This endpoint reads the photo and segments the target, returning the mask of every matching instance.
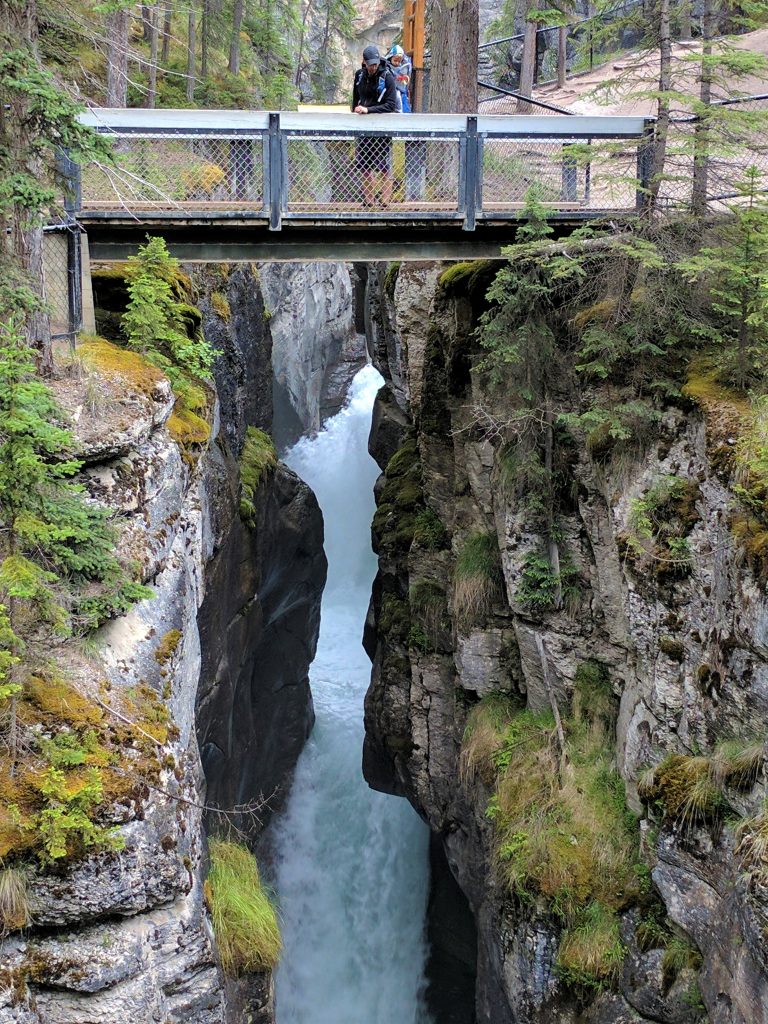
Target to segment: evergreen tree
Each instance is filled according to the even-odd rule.
[[[71,480],[82,464],[67,455],[72,446],[72,437],[62,425],[62,416],[46,384],[37,376],[33,355],[22,334],[18,319],[0,327],[0,600],[8,611],[0,616],[0,672],[15,682],[17,659],[25,643],[40,638],[46,628],[62,636],[98,626],[109,615],[126,610],[134,600],[151,596],[151,591],[133,582],[114,554],[116,535],[109,521],[109,511],[87,499],[83,486]]]
[[[139,248],[137,255],[129,258],[129,302],[122,320],[122,326],[130,347],[140,352],[166,373],[177,391],[184,383],[184,374],[206,380],[210,379],[215,352],[200,333],[191,338],[187,332],[182,314],[184,308],[174,293],[173,284],[178,282],[178,261],[169,254],[164,239],[155,237]]]
[[[0,319],[6,322],[16,313],[22,312],[24,330],[42,370],[47,373],[52,367],[50,328],[45,305],[42,272],[42,225],[44,213],[56,203],[63,190],[58,169],[58,155],[65,149],[75,161],[86,163],[95,158],[109,163],[112,147],[103,137],[79,124],[77,117],[80,108],[57,88],[50,73],[41,66],[36,46],[37,33],[34,4],[24,4],[9,0],[0,0],[0,227]]]
[[[768,205],[762,173],[755,167],[749,167],[742,181],[736,183],[735,189],[741,202],[734,205],[732,216],[719,225],[717,245],[704,246],[692,257],[679,263],[678,268],[689,281],[705,282],[708,286],[712,310],[722,320],[705,333],[719,345],[724,371],[739,388],[766,376],[768,344]]]

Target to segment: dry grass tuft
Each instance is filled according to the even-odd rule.
[[[490,613],[494,602],[499,599],[503,582],[503,577],[497,539],[494,531],[470,533],[457,557],[454,574],[455,583],[454,606],[458,620],[465,625],[481,620]]]
[[[0,937],[10,932],[22,929],[30,923],[30,914],[27,896],[27,879],[24,871],[16,868],[0,869]]]
[[[460,779],[463,784],[470,784],[477,778],[487,785],[492,785],[496,781],[497,770],[494,758],[503,746],[505,731],[516,710],[516,706],[509,694],[493,693],[487,696],[471,710],[463,736],[460,760]]]

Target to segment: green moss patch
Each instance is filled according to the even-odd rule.
[[[91,851],[120,849],[123,841],[119,831],[104,821],[105,810],[114,804],[143,800],[147,785],[158,779],[160,769],[159,750],[174,731],[168,709],[148,686],[120,694],[120,717],[113,715],[61,677],[50,673],[27,677],[17,701],[17,720],[22,741],[14,765],[8,752],[0,755],[0,869],[12,867],[33,856],[45,865],[75,859]],[[104,705],[113,698],[105,690]]]
[[[766,756],[765,746],[762,741],[745,741],[731,740],[719,744],[714,753],[708,756],[698,755],[672,754],[642,776],[638,784],[639,795],[646,802],[659,808],[665,819],[677,822],[685,828],[718,823],[729,810],[729,791],[739,792],[751,790],[764,768]]]
[[[394,549],[407,551],[414,539],[417,512],[423,509],[423,495],[421,467],[416,440],[411,436],[391,458],[385,470],[385,483],[380,495],[377,509],[372,524],[373,533],[377,537],[380,550]]]
[[[479,260],[460,262],[447,269],[439,278],[439,286],[447,293],[451,295],[465,295],[471,299],[484,296],[501,265],[500,261],[483,259]]]
[[[240,479],[241,483],[240,516],[251,526],[255,526],[256,504],[256,494],[260,485],[277,464],[277,455],[273,440],[263,431],[252,426],[247,428],[246,438],[240,457]]]
[[[478,778],[493,789],[486,814],[493,824],[497,874],[512,896],[524,903],[542,900],[564,929],[557,966],[565,980],[577,987],[600,988],[612,983],[624,954],[619,937],[619,913],[641,897],[642,887],[639,857],[639,834],[635,818],[626,807],[624,785],[613,764],[616,703],[604,665],[585,662],[577,682],[572,712],[563,719],[567,748],[560,752],[553,720],[549,713],[536,713],[521,707],[507,694],[490,694],[471,710],[462,744],[461,767],[464,784]]]
[[[159,385],[166,381],[164,374],[158,369],[150,364],[141,354],[131,351],[97,336],[89,335],[81,335],[78,344],[78,352],[85,364],[103,375],[119,378],[135,391],[150,397],[155,396]]]

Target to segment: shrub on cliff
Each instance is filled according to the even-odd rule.
[[[641,897],[637,826],[625,803],[624,783],[612,765],[616,704],[604,666],[592,662],[584,664],[577,675],[572,713],[563,717],[565,752],[560,752],[555,723],[549,711],[538,713],[522,707],[509,695],[489,694],[471,711],[462,745],[462,781],[467,785],[477,778],[494,789],[486,813],[493,824],[498,877],[518,901],[544,904],[563,929],[557,969],[568,983],[584,988],[600,988],[610,985],[623,958],[617,913]]]
[[[256,859],[246,847],[238,843],[215,839],[210,842],[211,869],[205,884],[206,899],[211,915],[223,969],[228,975],[236,977],[249,972],[270,970],[277,964],[282,945],[276,912],[271,897],[262,884]]]

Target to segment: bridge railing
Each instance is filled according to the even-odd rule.
[[[82,170],[81,214],[93,218],[262,220],[278,231],[284,221],[460,220],[468,231],[484,220],[502,220],[517,217],[532,184],[553,215],[591,215],[634,208],[645,174],[649,124],[643,117],[577,116],[352,115],[343,113],[138,110],[93,110],[81,115],[84,121],[115,138],[116,166],[90,165]]]

